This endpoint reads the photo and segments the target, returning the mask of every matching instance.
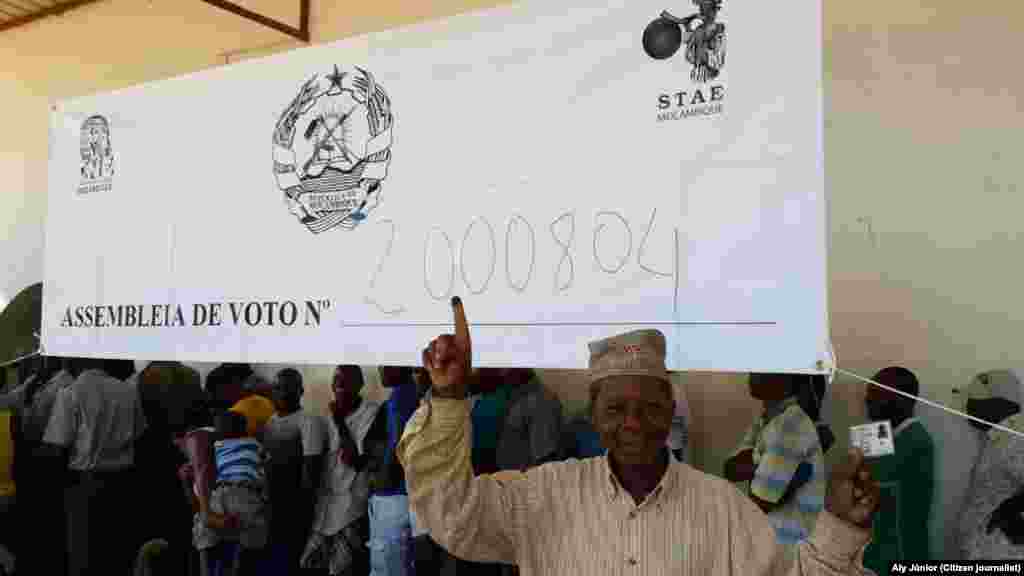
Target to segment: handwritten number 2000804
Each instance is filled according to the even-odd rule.
[[[462,235],[457,258],[453,238],[441,227],[432,227],[424,237],[423,286],[426,294],[432,299],[440,301],[448,299],[456,288],[456,283],[460,281],[469,294],[478,295],[486,293],[493,281],[497,271],[498,240],[495,228],[486,217],[478,217],[471,221]],[[589,242],[595,264],[604,274],[615,275],[625,269],[634,253],[633,228],[627,218],[615,211],[596,212],[592,236]],[[508,219],[504,232],[504,280],[509,289],[517,293],[525,292],[533,279],[535,271],[538,241],[534,227],[524,216],[517,214]],[[557,251],[557,263],[553,272],[553,292],[562,293],[571,288],[576,278],[576,218],[574,212],[566,212],[554,219],[549,226],[551,244]],[[378,280],[393,252],[398,230],[394,220],[380,220],[376,225],[389,228],[388,240],[371,277],[365,302],[386,315],[399,315],[407,310],[403,305],[385,305],[376,298]],[[645,253],[657,214],[656,208],[650,216],[635,252],[637,266],[654,277],[675,279],[678,285],[678,263],[675,257],[668,267],[658,270],[645,261]],[[490,258],[480,267],[487,272],[480,278],[468,278],[467,245],[474,231],[478,228],[486,232]],[[437,242],[446,250],[449,264],[445,281],[432,278],[431,252]],[[512,271],[512,254],[513,243],[521,243],[526,253],[527,271],[517,274]],[[601,237],[616,227],[626,242],[612,250],[601,250]],[[668,252],[678,254],[678,245]],[[678,229],[674,235],[674,242],[678,243]]]

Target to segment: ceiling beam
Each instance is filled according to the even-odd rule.
[[[33,13],[0,22],[0,32],[28,24],[35,21],[51,16],[57,16],[74,9],[101,1],[102,0],[72,0],[67,2],[56,4]]]
[[[23,15],[23,13],[27,12],[31,12],[39,8],[33,7],[27,8],[13,1],[9,0],[0,0],[0,8],[10,9],[14,9],[18,11],[19,15]]]
[[[247,19],[251,20],[269,28],[276,30],[306,43],[310,43],[310,0],[300,0],[300,27],[297,28],[249,10],[242,6],[226,0],[202,0],[206,3]]]

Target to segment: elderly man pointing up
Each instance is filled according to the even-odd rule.
[[[594,421],[609,455],[603,457],[550,463],[525,471],[473,477],[471,462],[471,418],[464,392],[471,369],[471,340],[462,302],[453,298],[456,334],[439,336],[423,353],[423,360],[432,380],[432,397],[419,408],[408,425],[397,450],[405,470],[411,506],[434,540],[458,557],[473,561],[519,564],[522,576],[613,574],[675,575],[805,575],[864,574],[862,558],[879,493],[858,452],[833,473],[825,507],[809,540],[794,547],[777,544],[773,528],[762,511],[724,480],[708,476],[670,458],[665,447],[675,407],[664,364],[665,340],[659,331],[636,332],[591,344],[590,375],[595,394]]]

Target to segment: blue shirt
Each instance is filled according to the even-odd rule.
[[[418,406],[419,396],[415,380],[411,378],[408,381],[395,387],[384,407],[387,419],[388,440],[385,452],[385,462],[392,462],[395,448],[401,437],[406,425]],[[397,493],[406,494],[405,482],[403,476]]]
[[[260,483],[264,482],[262,446],[257,440],[250,438],[239,438],[222,440],[215,443],[215,456],[218,482],[247,482]]]

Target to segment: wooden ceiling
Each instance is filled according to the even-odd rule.
[[[0,0],[0,32],[24,25],[46,17],[58,15],[81,6],[99,1],[100,0]]]
[[[0,32],[28,24],[46,17],[59,15],[75,8],[100,1],[101,0],[0,0]],[[308,43],[310,39],[310,0],[299,0],[299,28],[262,15],[230,0],[201,0],[206,3],[271,28]]]

